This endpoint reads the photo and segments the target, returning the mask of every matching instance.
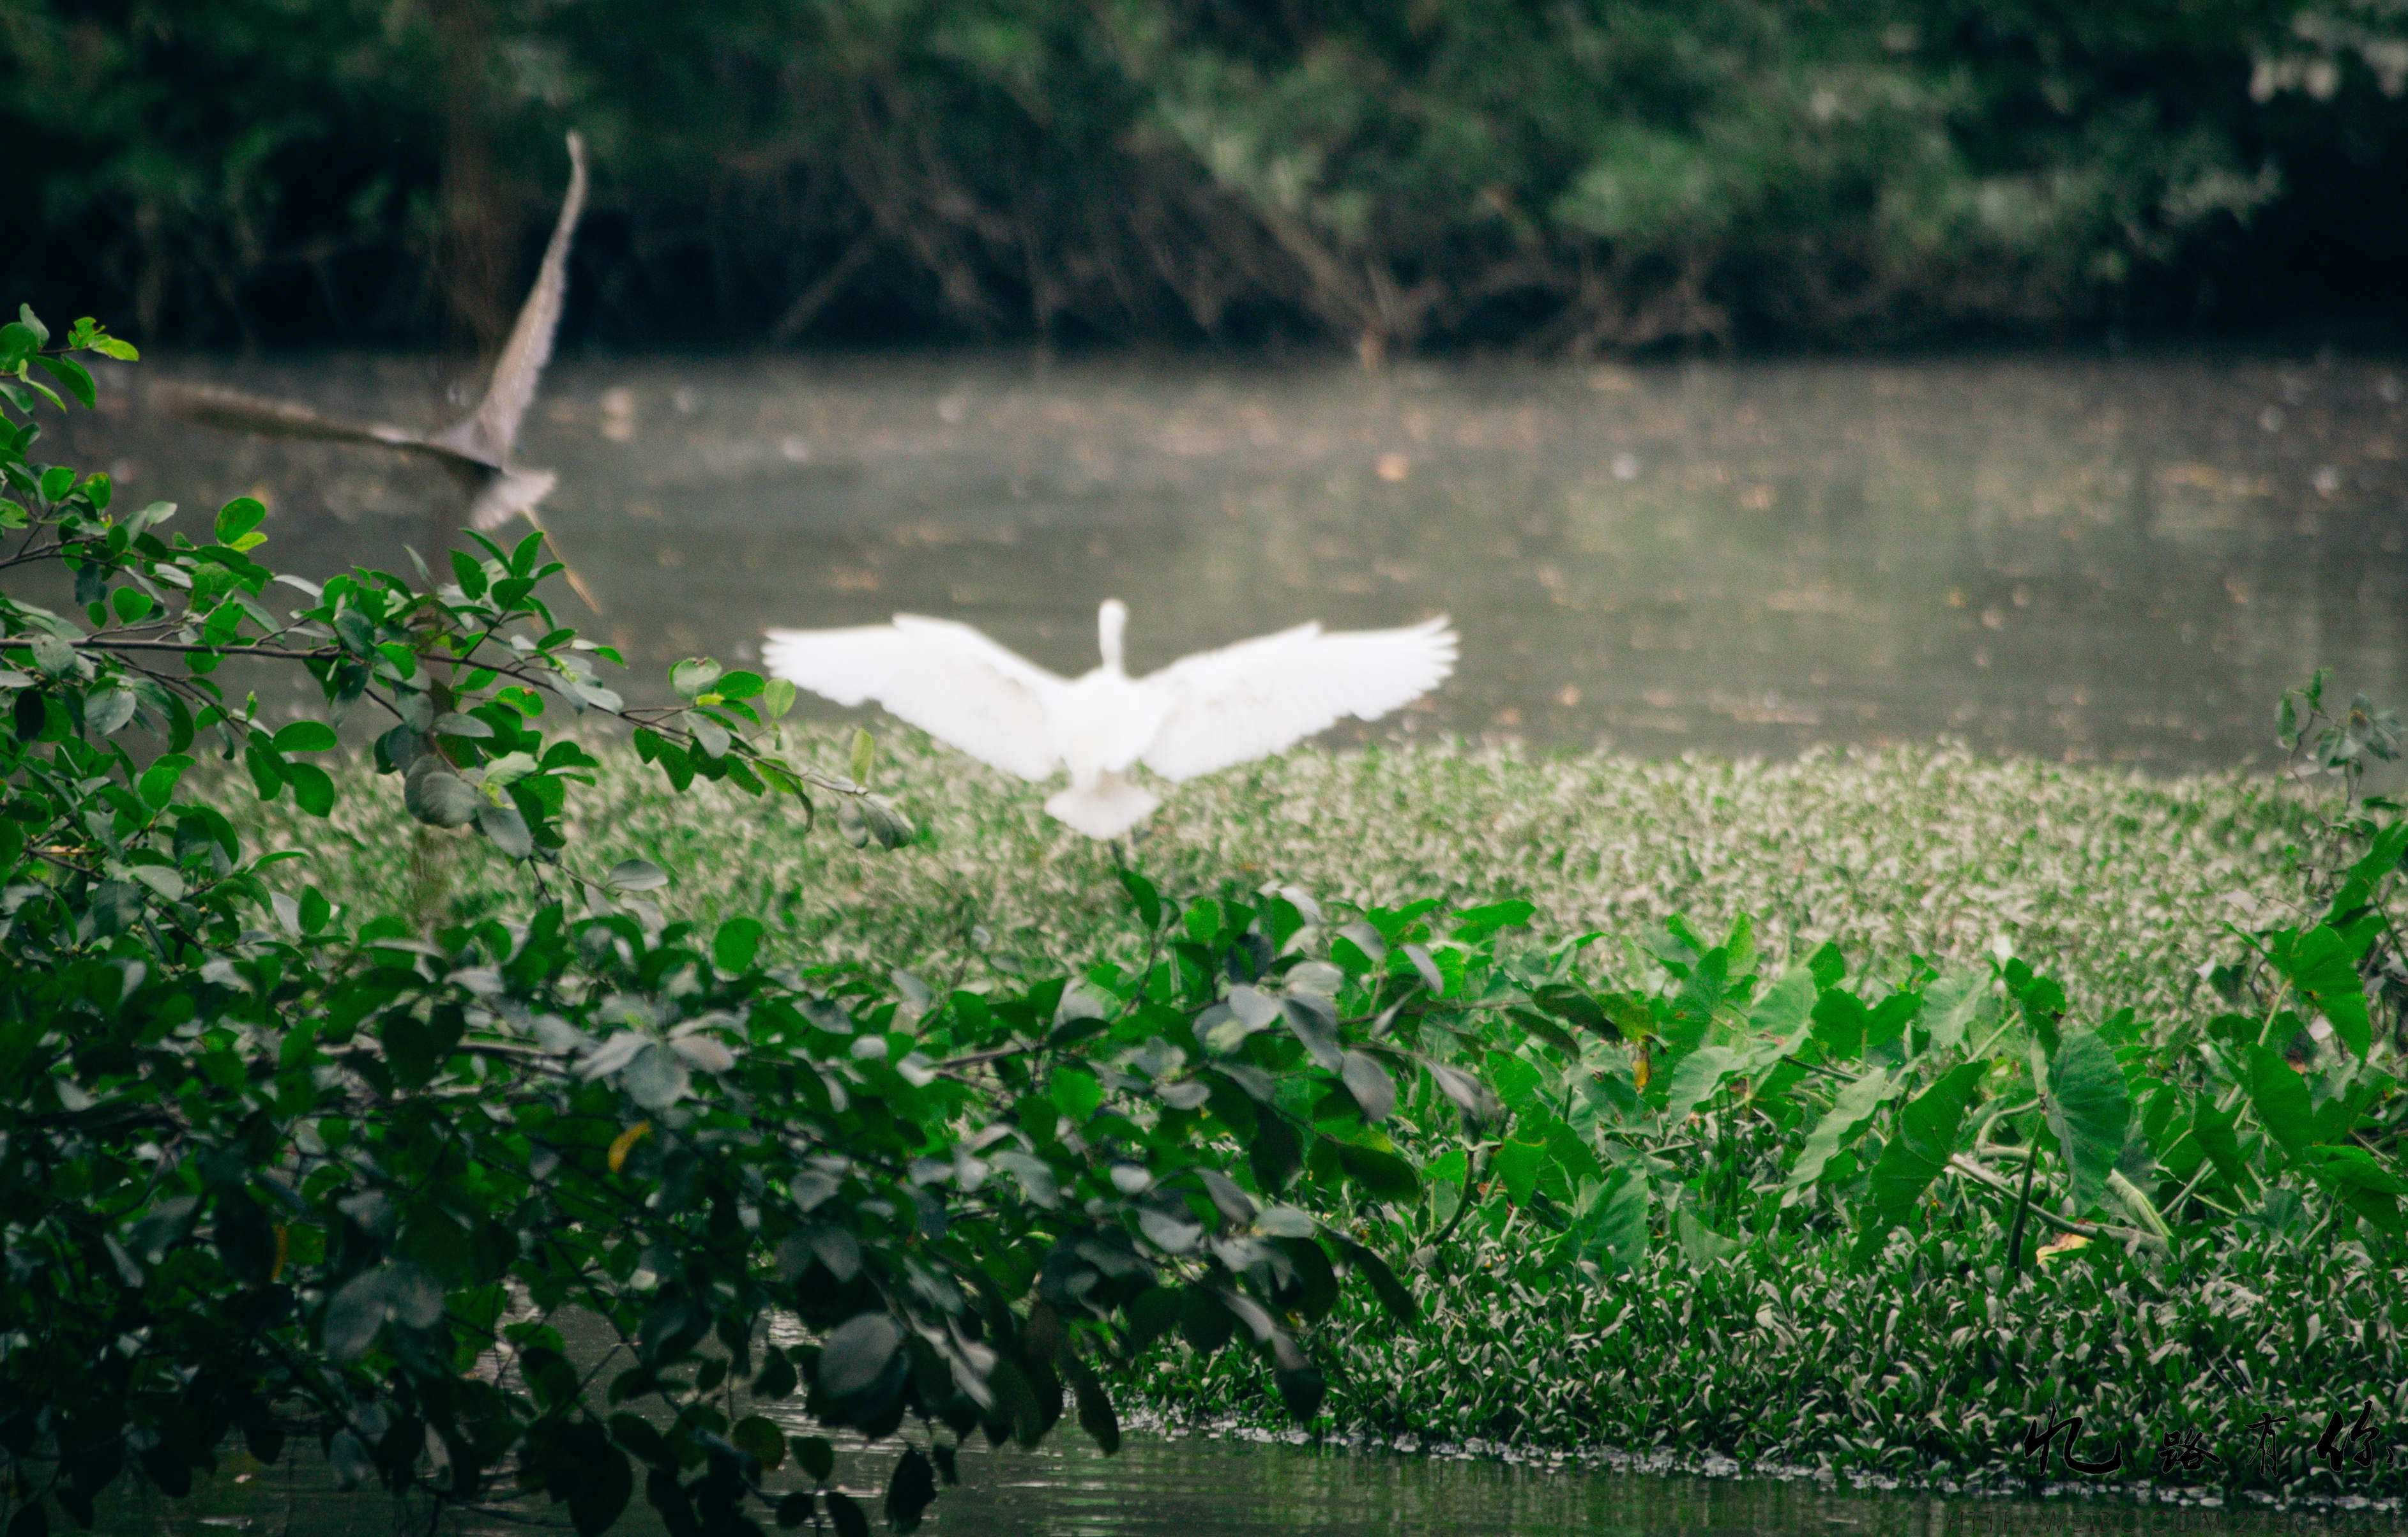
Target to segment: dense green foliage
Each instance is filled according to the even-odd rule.
[[[755,1531],[760,1518],[864,1530],[820,1435],[786,1436],[752,1405],[798,1394],[818,1427],[902,1438],[884,1501],[890,1523],[915,1526],[965,1436],[1039,1441],[1068,1407],[1108,1450],[1119,1436],[1105,1378],[1174,1326],[1198,1347],[1261,1350],[1296,1413],[1315,1409],[1323,1377],[1298,1336],[1354,1271],[1402,1314],[1413,1306],[1382,1260],[1347,1232],[1282,1199],[1293,1185],[1334,1221],[1358,1202],[1416,1199],[1420,1177],[1379,1127],[1401,1093],[1485,1106],[1475,1081],[1338,1009],[1342,975],[1310,900],[1274,893],[1175,912],[1129,875],[1147,940],[1131,964],[941,995],[905,972],[764,966],[757,918],[696,927],[654,905],[667,876],[640,859],[587,872],[560,815],[595,762],[544,719],[562,706],[620,719],[671,790],[710,781],[778,798],[794,815],[832,796],[855,843],[902,844],[910,824],[854,783],[788,764],[775,725],[793,690],[698,659],[674,668],[680,709],[629,711],[595,673],[610,654],[557,625],[540,598],[540,538],[452,556],[452,583],[361,569],[317,585],[260,565],[260,504],[229,502],[201,544],[168,531],[173,507],[116,512],[108,478],[34,460],[38,402],[94,395],[79,352],[134,353],[86,320],[56,345],[30,310],[0,329],[0,569],[64,567],[79,606],[70,617],[0,588],[0,942],[10,961],[0,1000],[0,1503],[11,1537],[39,1537],[54,1507],[89,1525],[98,1498],[130,1470],[172,1494],[216,1466],[231,1437],[273,1462],[292,1433],[314,1435],[338,1476],[462,1502],[513,1489],[562,1501],[580,1531],[612,1525],[640,1485],[672,1531]],[[372,717],[378,786],[415,821],[423,864],[462,839],[509,861],[523,883],[512,915],[431,927],[333,902],[286,852],[258,853],[213,803],[232,792],[328,816],[345,791],[315,759],[340,740],[317,713],[271,726],[219,677],[259,665],[307,668],[333,717]],[[1478,917],[1385,986],[1389,1007],[1442,1021],[1502,979]],[[1232,986],[1285,1027],[1226,1040]],[[576,1315],[616,1344],[574,1359],[561,1321]],[[765,1338],[772,1314],[810,1331],[791,1349]]]
[[[580,262],[578,324],[629,338],[1031,334],[1066,337],[1322,334],[1373,348],[1499,338],[1570,351],[1692,338],[1810,338],[1846,342],[1956,328],[2264,316],[2270,304],[2373,300],[2408,247],[2408,33],[2393,9],[2361,0],[2011,6],[1897,0],[1808,7],[1766,3],[1297,5],[1166,0],[730,0],[703,7],[537,0],[23,0],[0,11],[0,115],[25,184],[0,278],[62,305],[134,293],[148,335],[424,336],[438,269],[471,325],[489,330],[513,289],[509,257],[550,208],[561,126],[580,125],[595,144],[603,189]]]
[[[1841,1242],[1752,1245],[1731,1261],[1699,1265],[1677,1245],[1658,1245],[1637,1269],[1600,1284],[1569,1285],[1535,1223],[1507,1221],[1455,1236],[1442,1282],[1423,1286],[1424,1321],[1405,1332],[1350,1300],[1328,1332],[1345,1372],[1332,1379],[1325,1429],[1404,1443],[1579,1454],[1612,1447],[1664,1470],[1710,1469],[1727,1457],[1753,1470],[1818,1469],[1847,1477],[2006,1491],[2045,1484],[2139,1484],[2335,1499],[2400,1499],[2408,1489],[2396,1437],[2408,1410],[2408,1269],[2360,1249],[2253,1237],[2229,1249],[2164,1264],[2094,1247],[2050,1261],[2028,1286],[2005,1292],[1988,1256],[2004,1238],[1996,1226],[1920,1239],[1870,1267],[1851,1263]],[[1144,1390],[1172,1418],[1284,1428],[1261,1410],[1259,1373],[1236,1361],[1205,1361],[1171,1347],[1155,1357]],[[2079,1415],[2076,1455],[2096,1463],[2121,1453],[2114,1472],[2087,1479],[2058,1458],[2027,1455],[2027,1433]],[[2317,1448],[2338,1418],[2337,1458]],[[2350,1441],[2364,1414],[2372,1438]]]

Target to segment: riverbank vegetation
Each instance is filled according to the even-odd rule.
[[[116,506],[109,478],[40,462],[35,413],[93,395],[84,357],[134,352],[87,321],[54,338],[30,312],[0,330],[0,522],[9,532],[0,608],[0,1485],[11,1537],[34,1537],[128,1478],[181,1493],[239,1441],[267,1462],[308,1435],[340,1476],[453,1503],[550,1497],[582,1531],[611,1526],[639,1490],[675,1531],[867,1523],[821,1433],[854,1430],[893,1447],[883,1515],[913,1527],[970,1438],[1034,1444],[1068,1415],[1109,1450],[1131,1387],[1159,1405],[1439,1439],[1725,1454],[1885,1474],[2008,1475],[2042,1414],[2129,1443],[2121,1478],[2278,1490],[2392,1493],[2408,1268],[2398,884],[2408,826],[2358,777],[2400,748],[2395,719],[2310,687],[2283,701],[2302,783],[2140,778],[1929,752],[1657,766],[1463,750],[1295,757],[1192,787],[1126,855],[1055,831],[1029,792],[905,744],[789,729],[791,688],[698,658],[673,670],[677,706],[631,710],[609,682],[616,660],[546,609],[541,537],[456,553],[433,571],[298,580],[263,564],[264,510],[239,497],[208,520]],[[308,678],[319,704],[286,721],[222,681],[265,666]],[[2286,1460],[2258,1457],[2240,1408],[2287,1418]],[[557,1319],[590,1314],[615,1344],[574,1357]],[[73,596],[53,610],[22,596],[36,569]],[[762,1410],[785,1399],[817,1429],[791,1435]],[[2213,1465],[2162,1439],[2196,1429]]]
[[[2350,1426],[2392,1423],[2408,1329],[2399,1219],[2396,960],[2364,927],[2368,881],[2397,864],[2401,833],[2373,847],[2350,799],[2256,775],[2170,780],[1929,750],[1814,755],[1792,764],[1666,763],[1444,748],[1289,758],[1183,789],[1130,857],[1162,890],[1240,894],[1265,882],[1322,895],[1326,926],[1366,925],[1383,947],[1415,891],[1473,913],[1480,942],[1554,959],[1588,933],[1554,981],[1448,1048],[1498,1096],[1502,1119],[1452,1151],[1457,1106],[1403,1101],[1391,1135],[1426,1158],[1426,1195],[1355,1215],[1359,1235],[1398,1254],[1425,1314],[1411,1330],[1350,1300],[1334,1312],[1327,1431],[1545,1451],[1599,1450],[1993,1487],[2082,1476],[2023,1444],[2032,1425],[2082,1415],[2086,1461],[2122,1447],[2117,1480],[2347,1498],[2408,1492]],[[725,801],[724,815],[694,821],[609,751],[591,804],[619,848],[675,868],[688,898],[728,911],[773,911],[796,952],[892,956],[942,985],[996,986],[1050,957],[1109,965],[1143,942],[1108,855],[1046,823],[1032,791],[905,736],[881,764],[922,834],[897,859],[860,863]],[[1168,1344],[1145,1364],[1145,1398],[1173,1418],[1277,1424],[1257,1371]],[[391,815],[365,798],[318,833],[346,900],[394,901],[408,890]],[[2344,767],[2391,750],[2390,724],[2367,714],[2325,743]],[[495,896],[467,877],[446,898],[474,912]],[[2374,976],[2362,1056],[2350,992]],[[839,762],[844,733],[818,734],[816,760]],[[2369,949],[2338,972],[2326,944]],[[2302,1021],[2341,1017],[2323,1044]]]
[[[560,129],[580,126],[596,149],[597,206],[579,252],[571,330],[629,342],[1025,337],[1055,340],[1322,338],[1366,351],[1501,342],[1570,353],[1673,342],[1827,343],[2314,318],[2379,304],[2408,246],[2408,29],[2369,4],[2009,7],[1895,0],[1809,10],[1763,4],[1226,6],[1192,0],[812,0],[666,7],[624,1],[427,0],[408,4],[30,0],[0,17],[0,119],[25,168],[24,225],[0,258],[0,280],[64,308],[134,294],[143,338],[424,341],[443,323],[492,343],[556,191]],[[213,105],[227,80],[242,82],[242,112]]]

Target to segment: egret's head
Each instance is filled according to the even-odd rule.
[[[1099,612],[1099,644],[1104,665],[1115,670],[1123,668],[1123,642],[1127,618],[1127,609],[1120,599],[1111,598],[1102,603]]]

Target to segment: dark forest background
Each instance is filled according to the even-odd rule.
[[[1032,338],[1054,342],[1320,339],[1378,352],[1470,344],[1575,354],[1682,344],[1867,346],[1918,340],[2316,329],[2352,338],[2389,324],[2408,249],[2408,9],[2393,0],[1833,0],[1827,4],[1469,0],[0,0],[0,126],[9,149],[0,290],[54,314],[104,313],[144,340],[254,344],[489,342],[506,320],[566,176],[561,130],[580,127],[595,149],[596,198],[576,257],[571,333],[615,345]]]

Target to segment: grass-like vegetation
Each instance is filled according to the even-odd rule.
[[[2027,1477],[2021,1440],[2033,1416],[2085,1415],[2084,1457],[2121,1443],[2119,1478],[2352,1496],[2399,1494],[2408,1468],[2335,1469],[2308,1455],[2329,1415],[2408,1390],[2408,1277],[2352,1242],[2303,1253],[2271,1237],[2160,1261],[2095,1245],[2019,1287],[2002,1284],[2000,1232],[1912,1235],[1868,1269],[1828,1237],[1759,1241],[1730,1264],[1692,1265],[1667,1241],[1634,1272],[1564,1263],[1523,1216],[1499,1214],[1418,1256],[1424,1323],[1401,1331],[1356,1298],[1342,1305],[1326,1429],[1557,1449],[1601,1447],[1981,1486]],[[1128,855],[1168,897],[1281,883],[1345,904],[1530,899],[1538,943],[1600,929],[1614,949],[1680,913],[1709,933],[1748,914],[1767,952],[1800,955],[1831,939],[1877,974],[1920,954],[1944,968],[2008,947],[2063,982],[2077,1019],[2131,1006],[2161,1034],[2193,1028],[2216,1007],[2198,973],[2239,951],[2231,929],[2272,922],[2303,899],[2300,798],[2265,777],[2166,779],[2029,762],[1985,763],[1952,747],[1810,755],[1794,763],[1663,762],[1462,747],[1297,755],[1182,788]],[[922,828],[900,853],[858,853],[787,807],[701,786],[674,797],[632,755],[613,751],[578,813],[584,859],[651,858],[674,873],[663,905],[684,916],[761,915],[782,960],[865,960],[912,969],[935,984],[1101,959],[1137,943],[1111,853],[1044,818],[1040,793],[906,734],[886,739],[875,776]],[[268,835],[308,849],[321,888],[337,900],[395,911],[411,900],[411,828],[389,794],[344,797],[331,824],[269,817]],[[1247,1362],[1208,1362],[1176,1343],[1159,1348],[1144,1386],[1165,1413],[1278,1422],[1276,1404]],[[463,843],[441,900],[457,916],[509,908],[523,893],[485,845]],[[2247,1426],[2264,1415],[2288,1415],[2271,1470]],[[2196,1433],[2222,1462],[2167,1460],[2164,1438]],[[829,735],[806,749],[841,773],[842,743]]]
[[[1168,896],[1209,892],[1227,883],[1294,884],[1322,899],[1358,904],[1526,898],[1540,910],[1532,932],[1547,942],[1595,929],[1617,939],[1655,931],[1673,913],[1713,932],[1747,914],[1772,953],[1835,940],[1875,972],[1914,952],[1944,964],[1971,959],[2001,941],[2062,981],[2078,1013],[2127,1006],[2165,1023],[2198,1006],[2198,967],[2237,949],[2227,929],[2299,902],[2299,801],[2269,779],[2229,775],[2172,779],[2033,762],[1984,762],[1954,747],[1814,754],[1788,763],[1632,759],[1497,748],[1444,747],[1341,754],[1302,752],[1179,788],[1128,854]],[[1042,793],[910,734],[884,738],[874,777],[923,829],[916,844],[895,855],[860,854],[783,804],[701,784],[679,797],[630,754],[606,752],[599,783],[577,804],[582,861],[649,857],[673,872],[668,909],[697,919],[752,913],[771,924],[767,942],[794,962],[853,959],[974,978],[988,964],[1084,963],[1132,942],[1111,852],[1043,816]],[[331,824],[279,810],[269,834],[308,851],[329,897],[399,912],[410,901],[410,825],[392,794],[344,797]],[[519,901],[523,887],[481,844],[463,847],[447,900],[466,913]],[[810,742],[806,754],[842,773],[842,743],[834,735]]]
[[[2188,1263],[2143,1261],[2109,1248],[2045,1267],[2030,1286],[2006,1287],[1995,1261],[1999,1232],[1898,1243],[1879,1265],[1852,1266],[1838,1243],[1756,1243],[1729,1264],[1697,1267],[1663,1244],[1637,1271],[1608,1276],[1547,1269],[1527,1223],[1467,1231],[1422,1281],[1422,1323],[1407,1330],[1354,1298],[1326,1326],[1344,1372],[1332,1379],[1326,1425],[1369,1437],[1550,1452],[1609,1449],[1689,1471],[1718,1464],[1970,1489],[2125,1486],[2323,1501],[2397,1500],[2408,1491],[2408,1470],[2394,1446],[2408,1381],[2408,1272],[2373,1261],[2357,1243],[2304,1250],[2268,1241]],[[1263,1372],[1249,1361],[1202,1358],[1175,1344],[1159,1352],[1141,1387],[1169,1418],[1285,1429]],[[2028,1430],[2081,1416],[2073,1455],[2094,1465],[2119,1452],[2119,1466],[2094,1476],[2025,1451]],[[2338,1465],[2316,1444],[2339,1415]],[[2371,1439],[2348,1440],[2367,1407]]]

